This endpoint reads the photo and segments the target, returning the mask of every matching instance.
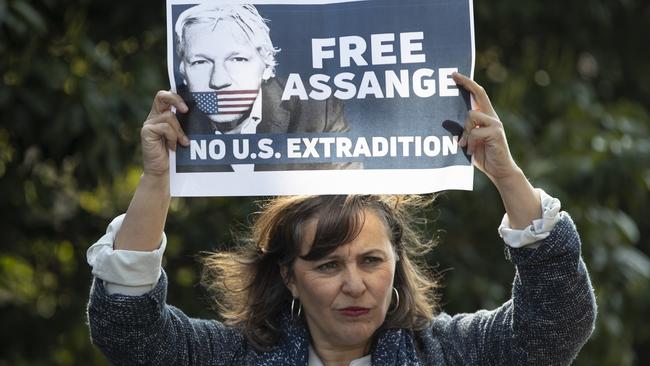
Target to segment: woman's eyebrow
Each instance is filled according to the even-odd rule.
[[[384,251],[386,250],[374,248],[376,249],[371,249],[360,253],[359,255],[361,256],[376,255],[386,255],[386,252]]]
[[[336,254],[332,253],[330,254],[325,256],[318,260],[319,261],[325,261],[336,260],[338,261],[343,259],[343,256]]]
[[[359,252],[356,256],[357,258],[361,257],[372,256],[379,256],[386,257],[387,255],[386,251],[382,249],[376,248],[372,248],[365,251],[361,252]]]
[[[358,253],[355,257],[362,257],[371,255],[382,256],[384,257],[388,255],[385,250],[377,248],[372,248],[365,251]],[[341,261],[348,256],[346,256],[334,253],[331,253],[319,259],[316,259],[315,262],[330,261]]]

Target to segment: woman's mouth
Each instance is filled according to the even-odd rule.
[[[364,315],[368,313],[370,309],[369,308],[359,307],[347,307],[339,310],[339,313],[347,317],[358,317]]]

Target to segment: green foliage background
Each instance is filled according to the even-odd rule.
[[[139,129],[156,90],[168,88],[165,60],[164,2],[160,1],[120,1],[0,0],[0,213],[0,365],[42,365],[107,364],[99,352],[90,345],[85,319],[85,306],[91,278],[84,251],[102,234],[112,217],[125,210],[140,176]],[[650,365],[650,229],[650,61],[647,37],[650,7],[646,0],[529,1],[524,0],[475,1],[477,59],[475,78],[486,87],[507,130],[513,153],[533,183],[559,198],[575,220],[583,239],[583,251],[595,285],[599,308],[598,327],[575,365]],[[477,173],[474,192],[446,192],[427,216],[436,221],[426,228],[439,237],[441,244],[430,259],[445,273],[444,309],[452,313],[496,306],[508,298],[514,269],[505,261],[496,229],[504,210],[492,184]],[[200,271],[195,254],[228,243],[230,230],[241,228],[254,208],[251,198],[174,199],[167,228],[170,239],[165,264],[171,278],[169,301],[194,316],[212,317],[204,292],[197,284]]]

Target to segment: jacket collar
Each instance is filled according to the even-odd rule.
[[[291,319],[289,313],[284,313],[281,318],[282,337],[277,345],[268,352],[258,352],[254,365],[271,365],[306,366],[308,361],[310,340],[309,332],[303,321],[295,321]],[[404,329],[388,329],[380,331],[372,352],[371,361],[373,366],[397,365],[402,366],[415,366],[420,364],[412,333]]]

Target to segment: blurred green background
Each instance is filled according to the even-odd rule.
[[[0,213],[0,365],[48,365],[107,364],[99,352],[90,344],[84,312],[91,278],[84,254],[114,216],[125,210],[140,175],[139,131],[156,90],[168,88],[165,59],[164,1],[114,1],[0,0]],[[523,0],[475,1],[477,63],[474,77],[486,87],[505,125],[515,157],[533,183],[561,199],[564,208],[572,214],[583,239],[583,252],[595,285],[599,308],[597,330],[577,358],[576,365],[650,365],[650,150],[650,52],[647,39],[650,20],[650,3],[644,0],[527,1]],[[496,229],[504,212],[496,190],[478,172],[474,192],[446,192],[427,216],[437,221],[426,227],[442,241],[431,260],[445,275],[444,310],[453,313],[497,306],[508,298],[514,269],[505,260]],[[169,241],[165,264],[171,280],[168,300],[193,316],[214,317],[199,282],[200,267],[196,261],[196,253],[228,243],[230,230],[242,228],[255,206],[249,198],[174,199],[167,227]]]

